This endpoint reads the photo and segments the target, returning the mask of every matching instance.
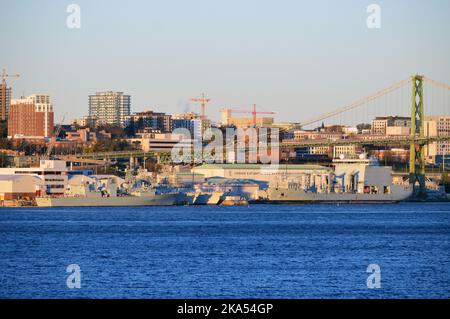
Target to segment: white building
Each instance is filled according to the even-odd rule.
[[[0,206],[4,206],[6,201],[11,201],[28,198],[29,199],[34,199],[43,189],[43,181],[39,177],[31,175],[0,175]]]
[[[359,145],[351,144],[353,145],[338,145],[333,147],[333,158],[340,158],[342,155],[346,158],[352,158],[360,155],[363,151],[361,146]]]
[[[358,134],[358,128],[354,127],[345,126],[342,128],[342,132],[345,134]]]
[[[211,121],[208,119],[203,119],[198,115],[194,113],[187,113],[185,114],[176,114],[172,116],[172,122],[173,130],[180,129],[187,129],[190,133],[192,139],[199,141],[203,139],[203,134],[207,129],[211,128]]]
[[[183,135],[171,133],[143,133],[138,135],[139,137],[127,139],[132,144],[138,144],[144,152],[171,152],[174,146],[178,145],[187,148],[193,148],[193,143],[192,139],[188,139]]]
[[[398,126],[389,126],[387,127],[386,128],[386,136],[409,136],[410,134],[410,127]]]
[[[27,175],[36,176],[42,179],[45,191],[48,195],[52,195],[59,196],[63,195],[67,186],[68,182],[67,172],[66,161],[56,160],[40,160],[40,167],[20,168],[0,168],[0,176],[9,175]]]
[[[89,117],[98,119],[99,123],[104,123],[115,126],[124,126],[126,121],[126,117],[130,115],[131,109],[131,95],[124,95],[123,92],[118,92],[108,91],[106,92],[98,92],[94,95],[89,95]]]
[[[388,116],[386,117],[379,117],[375,118],[372,122],[372,134],[377,135],[387,135],[387,131],[388,127],[397,127],[410,128],[411,126],[411,118],[407,117],[393,116]]]

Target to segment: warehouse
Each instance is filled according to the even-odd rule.
[[[0,175],[0,203],[2,207],[7,201],[11,201],[23,199],[33,199],[42,192],[43,188],[43,181],[39,177],[30,175]]]

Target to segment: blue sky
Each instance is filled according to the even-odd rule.
[[[218,119],[218,109],[227,106],[250,107],[254,102],[266,110],[276,111],[278,121],[301,121],[324,112],[332,110],[401,80],[414,73],[420,73],[450,84],[450,0],[391,0],[387,1],[341,0],[300,1],[230,0],[224,1],[202,0],[127,1],[109,0],[0,0],[0,31],[2,42],[0,49],[0,67],[22,75],[21,79],[10,82],[15,97],[41,92],[52,96],[58,119],[66,111],[70,119],[87,114],[89,94],[103,90],[123,91],[132,95],[132,111],[151,109],[173,113],[189,110],[189,98],[205,93],[213,100],[206,113],[214,119]],[[380,4],[382,9],[382,28],[377,30],[366,28],[366,7],[372,3]],[[81,6],[81,30],[66,28],[66,6],[75,2]]]

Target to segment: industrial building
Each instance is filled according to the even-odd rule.
[[[42,179],[37,176],[29,175],[0,175],[0,206],[7,206],[8,202],[22,199],[26,199],[33,200],[37,196],[41,195],[41,193],[44,189]]]

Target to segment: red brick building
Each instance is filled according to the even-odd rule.
[[[53,107],[50,102],[50,97],[47,95],[33,95],[27,98],[14,100],[11,101],[8,122],[8,136],[12,138],[34,137],[41,138],[49,138],[53,136],[54,124],[54,118]]]
[[[105,130],[99,131],[93,131],[92,132],[90,128],[83,128],[85,129],[80,129],[76,131],[74,131],[66,132],[66,139],[69,141],[83,142],[84,143],[91,142],[95,142],[94,143],[100,140],[110,140],[112,137],[111,133],[107,133]]]

